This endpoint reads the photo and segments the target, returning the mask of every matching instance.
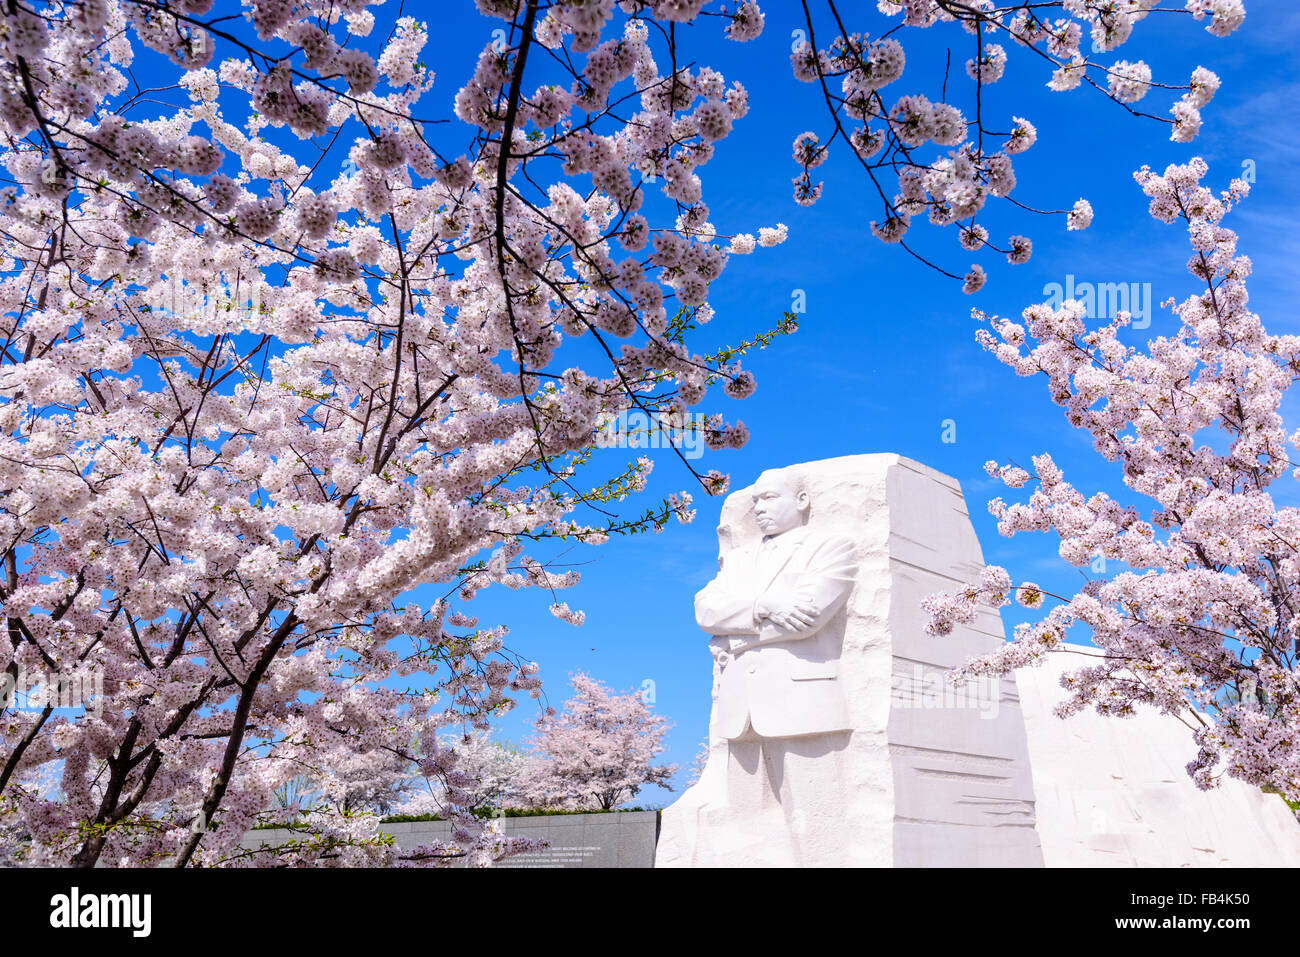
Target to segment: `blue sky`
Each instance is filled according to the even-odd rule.
[[[787,66],[792,31],[800,26],[797,4],[768,2],[765,34],[750,44],[719,43],[714,22],[687,32],[688,59],[714,67],[749,88],[751,107],[702,174],[713,221],[724,234],[782,221],[790,228],[786,244],[733,260],[710,294],[717,315],[700,344],[730,342],[774,325],[799,289],[807,295],[800,330],[746,361],[758,377],[758,392],[742,404],[719,398],[705,404],[744,419],[753,437],[743,450],[707,454],[701,464],[731,473],[734,488],[745,486],[764,468],[848,454],[895,451],[955,476],[964,489],[986,559],[1053,590],[1072,590],[1082,579],[1057,556],[1055,536],[1000,537],[984,505],[998,490],[981,469],[988,458],[1027,464],[1032,455],[1049,450],[1079,488],[1123,493],[1115,469],[1095,456],[1087,437],[1068,428],[1038,380],[1017,378],[976,345],[970,309],[1009,315],[1046,298],[1043,288],[1072,274],[1078,282],[1150,282],[1153,303],[1193,293],[1184,231],[1151,220],[1131,173],[1144,163],[1158,169],[1200,154],[1211,166],[1208,183],[1219,189],[1252,162],[1256,179],[1252,195],[1226,222],[1241,234],[1240,250],[1253,258],[1252,304],[1272,331],[1295,332],[1297,240],[1286,210],[1300,169],[1293,45],[1300,9],[1282,0],[1252,0],[1244,27],[1227,40],[1212,37],[1188,17],[1165,14],[1142,23],[1120,55],[1149,62],[1157,79],[1183,82],[1198,63],[1218,72],[1223,82],[1194,144],[1169,143],[1167,126],[1132,117],[1093,91],[1049,92],[1044,67],[1013,50],[1005,79],[987,90],[984,115],[997,123],[1015,113],[1037,124],[1039,143],[1016,161],[1019,201],[1041,208],[1062,209],[1086,195],[1097,213],[1089,231],[1066,232],[1063,216],[1037,217],[1003,207],[984,221],[997,241],[1016,231],[1034,238],[1031,262],[1015,268],[991,254],[974,260],[957,245],[955,232],[918,225],[909,238],[953,268],[981,261],[990,283],[974,297],[868,233],[879,212],[842,147],[818,171],[826,183],[823,201],[806,210],[790,199],[791,140],[805,129],[825,133],[814,88],[795,82]],[[561,597],[588,615],[580,629],[551,618],[543,593],[487,590],[473,604],[482,622],[510,624],[509,647],[541,664],[551,703],[567,697],[566,675],[581,670],[624,691],[652,682],[657,710],[673,719],[667,758],[683,766],[678,789],[707,729],[711,682],[707,638],[693,623],[693,595],[716,571],[716,526],[722,501],[699,496],[694,524],[567,553],[582,566],[584,581]],[[479,47],[438,41],[491,30],[467,5],[432,25],[439,81],[425,103],[453,97]],[[908,68],[891,92],[930,91],[951,42],[955,69],[968,55],[967,35],[954,28],[907,32]],[[650,490],[661,494],[690,486],[690,475],[669,453],[651,452],[658,462]],[[527,699],[500,723],[503,735],[521,739],[536,708]],[[1125,334],[1129,342],[1173,331],[1174,319],[1154,304],[1150,328]],[[1155,90],[1141,106],[1163,115],[1173,98]],[[943,420],[956,422],[956,443],[942,442]],[[657,789],[638,800],[657,805],[673,798]],[[861,23],[881,23],[871,3]],[[627,457],[627,450],[601,450],[600,456]],[[1007,631],[1021,617],[1008,610]]]

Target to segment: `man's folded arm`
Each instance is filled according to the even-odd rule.
[[[754,616],[755,595],[740,576],[729,573],[724,561],[724,566],[717,576],[695,596],[695,610],[697,623],[702,630],[713,635],[753,635],[758,631]]]
[[[786,638],[801,637],[814,633],[842,607],[853,587],[857,570],[854,545],[848,538],[834,537],[820,544],[812,556],[806,569],[798,573],[787,593],[795,605],[808,608],[814,619],[809,625],[780,630],[780,635],[772,635],[766,640],[781,640],[782,636]]]

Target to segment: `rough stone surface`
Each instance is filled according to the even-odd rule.
[[[857,573],[854,587],[838,616],[824,630],[839,632],[839,687],[848,705],[850,729],[831,751],[839,765],[839,788],[826,788],[798,812],[832,826],[839,839],[809,848],[774,839],[791,810],[736,800],[744,775],[763,773],[749,746],[739,747],[719,733],[716,704],[711,720],[709,757],[700,781],[664,812],[656,866],[870,865],[883,866],[1041,865],[1024,733],[1013,678],[989,682],[984,693],[956,701],[944,697],[940,674],[971,656],[993,649],[1004,639],[999,616],[991,611],[942,641],[926,637],[919,602],[924,595],[975,580],[983,560],[957,482],[920,464],[892,454],[841,457],[774,470],[810,493],[809,528],[820,534],[846,536],[856,544]],[[727,497],[719,529],[720,554],[751,546],[762,537],[753,517],[751,489],[741,489]],[[822,760],[815,750],[800,758]],[[775,800],[786,795],[773,783]]]
[[[1197,790],[1184,766],[1195,757],[1196,749],[1186,726],[1152,709],[1141,709],[1132,718],[1103,717],[1090,710],[1062,719],[1050,712],[1066,696],[1059,679],[1064,671],[1088,664],[1079,654],[1051,655],[1041,667],[1020,669],[1017,673],[1029,745],[1037,803],[1037,825],[1047,866],[1087,867],[1300,866],[1300,825],[1279,795],[1265,793],[1238,780],[1225,779],[1218,788],[1208,791]]]

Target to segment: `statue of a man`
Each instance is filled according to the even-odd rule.
[[[810,499],[799,483],[772,471],[761,475],[752,490],[753,517],[764,536],[761,541],[724,552],[719,573],[695,598],[697,624],[712,636],[711,647],[720,669],[711,734],[726,741],[726,751],[705,768],[697,820],[723,822],[708,845],[693,860],[708,867],[743,859],[748,864],[832,863],[843,859],[846,829],[836,809],[844,806],[841,758],[853,730],[838,674],[845,619],[838,615],[853,587],[857,567],[854,544],[845,537],[809,527]],[[728,821],[746,821],[746,828],[730,828]]]
[[[808,528],[809,496],[776,473],[764,473],[753,488],[753,514],[764,537],[761,542],[723,554],[721,571],[695,598],[697,624],[705,631],[725,641],[714,645],[722,671],[718,689],[716,733],[727,739],[780,738],[843,731],[851,728],[837,675],[841,635],[824,627],[842,606],[853,586],[856,568],[852,541],[832,534],[817,534]]]

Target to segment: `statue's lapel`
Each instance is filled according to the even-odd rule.
[[[769,588],[790,563],[795,554],[799,550],[808,534],[807,526],[802,526],[784,533],[766,544],[760,543],[759,549],[758,578],[764,589]]]

